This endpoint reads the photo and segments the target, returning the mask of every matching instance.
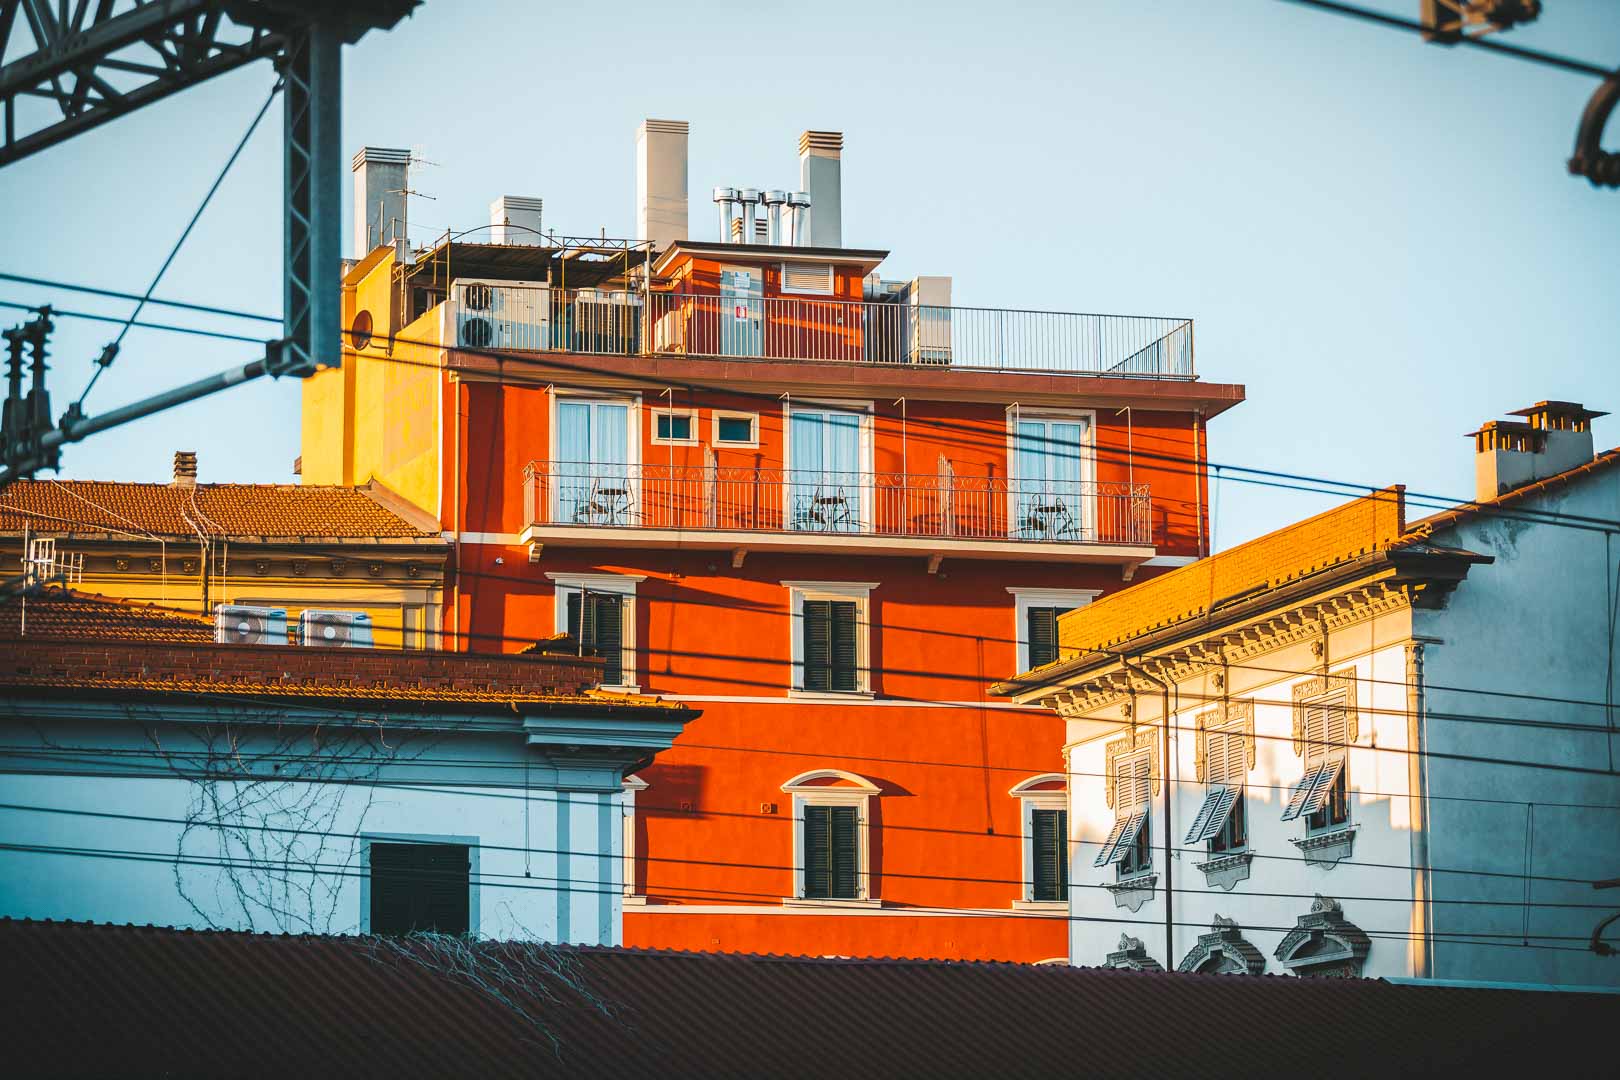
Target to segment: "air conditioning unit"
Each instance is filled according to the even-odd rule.
[[[299,643],[308,647],[371,648],[374,643],[371,616],[360,612],[307,609],[302,612],[299,622]]]
[[[616,355],[629,355],[639,352],[643,296],[635,291],[583,288],[575,291],[569,315],[568,346],[575,351]]]
[[[457,279],[451,285],[451,295],[455,317],[455,344],[469,348],[541,350],[551,349],[551,288],[545,282],[478,279]]]
[[[286,609],[238,605],[218,604],[215,608],[215,643],[247,645],[288,645],[287,614]]]

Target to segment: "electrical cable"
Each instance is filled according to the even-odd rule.
[[[91,286],[73,284],[60,281],[0,272],[0,280],[48,288],[62,289],[110,298],[137,301],[144,300],[146,304],[186,310],[235,318],[280,324],[284,321],[281,316],[269,316],[232,309],[189,302],[171,300]]]
[[[282,85],[282,80],[278,78],[263,103],[208,190],[136,306],[122,326],[115,339],[105,348],[98,358],[91,378],[73,406],[73,412],[80,412],[84,401],[104,370],[113,362],[124,338],[144,308],[227,175],[261,122]]]
[[[265,343],[263,338],[234,334],[218,331],[168,324],[147,322],[51,307],[51,316],[102,322],[115,323],[122,325],[254,344],[262,347]],[[37,305],[28,305],[12,301],[0,300],[0,307],[28,310],[37,310]]]

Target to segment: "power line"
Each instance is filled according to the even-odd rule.
[[[60,281],[0,272],[0,280],[49,288],[55,288],[111,298],[138,301],[144,300],[146,304],[186,310],[235,318],[281,324],[282,317],[257,314],[239,310],[160,298],[84,285],[76,285]],[[147,324],[133,323],[132,325],[141,326]]]
[[[51,310],[52,316],[119,324],[123,326],[157,330],[232,341],[252,343],[261,347],[266,343],[262,338],[170,324],[141,321],[57,308],[53,306]],[[37,310],[37,306],[11,301],[0,300],[0,307],[24,310]]]
[[[221,832],[246,832],[316,837],[349,841],[367,839],[369,834],[338,830],[223,822],[206,818],[179,818],[50,807],[34,804],[0,803],[0,810],[160,824],[175,824]],[[683,858],[637,853],[636,860],[686,866],[791,872],[798,868],[793,864]],[[1026,879],[957,875],[912,873],[884,869],[881,877],[938,882],[1021,886]],[[464,845],[477,850],[563,856],[594,855],[595,851],[522,845],[504,845],[472,840]],[[1526,906],[1522,899],[1435,898],[1428,902],[1461,906],[1509,907],[1517,910]],[[1529,906],[1538,908],[1612,911],[1611,904],[1532,901]],[[1412,897],[1335,894],[1336,900],[1373,903],[1412,903]],[[1280,899],[1312,899],[1315,894],[1245,890],[1244,896]],[[1070,888],[1105,888],[1102,883],[1069,881]],[[1589,887],[1589,879],[1539,879]],[[1178,893],[1208,896],[1208,889],[1174,889]],[[405,838],[398,843],[430,845],[440,842]],[[562,801],[537,793],[537,801]],[[1070,840],[1077,845],[1100,842]],[[1026,836],[1011,836],[1007,839],[1030,839]],[[781,818],[784,829],[788,822]]]
[[[132,312],[124,322],[117,336],[99,355],[91,378],[69,411],[69,415],[81,416],[83,403],[104,370],[113,363],[124,338],[145,306],[234,164],[256,130],[282,86],[282,80],[278,78],[257,113],[211,185]]]
[[[1610,70],[1590,63],[1485,38],[1461,35],[1452,43],[1467,45],[1555,68],[1605,79],[1614,73]],[[1397,29],[1421,33],[1432,32],[1433,28],[1422,23],[1332,0],[1286,0],[1292,3],[1370,22]]]

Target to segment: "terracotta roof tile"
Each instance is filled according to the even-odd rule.
[[[0,601],[0,640],[22,636],[25,625],[28,637],[82,640],[98,638],[164,643],[211,643],[214,639],[213,623],[207,617],[153,604],[52,587],[24,596],[13,596]]]
[[[297,537],[414,539],[439,535],[388,509],[362,487],[240,484],[200,484],[192,488],[166,484],[86,480],[18,480],[0,490],[0,532],[20,533],[25,526],[36,532],[142,534],[195,538],[197,531],[228,537]]]
[[[881,1076],[1249,1076],[1279,1069],[1305,1076],[1502,1075],[1528,1064],[1544,1073],[1559,1046],[1593,1045],[1616,1011],[1614,995],[1394,984],[1376,980],[1144,973],[1053,966],[901,960],[834,960],[483,942],[384,941],[365,937],[280,936],[0,919],[0,996],[10,1003],[0,1016],[8,1068],[16,1075],[321,1076]]]

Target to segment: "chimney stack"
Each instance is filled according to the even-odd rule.
[[[842,248],[841,229],[841,155],[843,136],[841,132],[819,131],[804,131],[800,137],[800,189],[809,195],[808,238],[798,240],[799,245],[827,248]]]
[[[1523,421],[1488,421],[1470,435],[1475,441],[1476,502],[1485,502],[1522,487],[1554,476],[1594,460],[1594,445],[1590,421],[1607,413],[1587,409],[1580,403],[1561,401],[1542,401],[1528,408],[1512,411],[1510,415],[1527,418]]]
[[[197,481],[197,454],[193,451],[176,451],[173,460],[173,486],[183,488],[195,488]]]
[[[490,206],[491,242],[495,244],[503,244],[537,246],[542,244],[542,220],[543,200],[539,198],[506,195],[496,200]]]
[[[376,247],[403,238],[406,213],[405,205],[410,157],[409,150],[365,147],[354,155],[351,166],[354,184],[353,257],[361,260]]]
[[[644,119],[637,131],[636,140],[637,239],[649,240],[657,250],[666,250],[674,243],[688,238],[688,121]]]

